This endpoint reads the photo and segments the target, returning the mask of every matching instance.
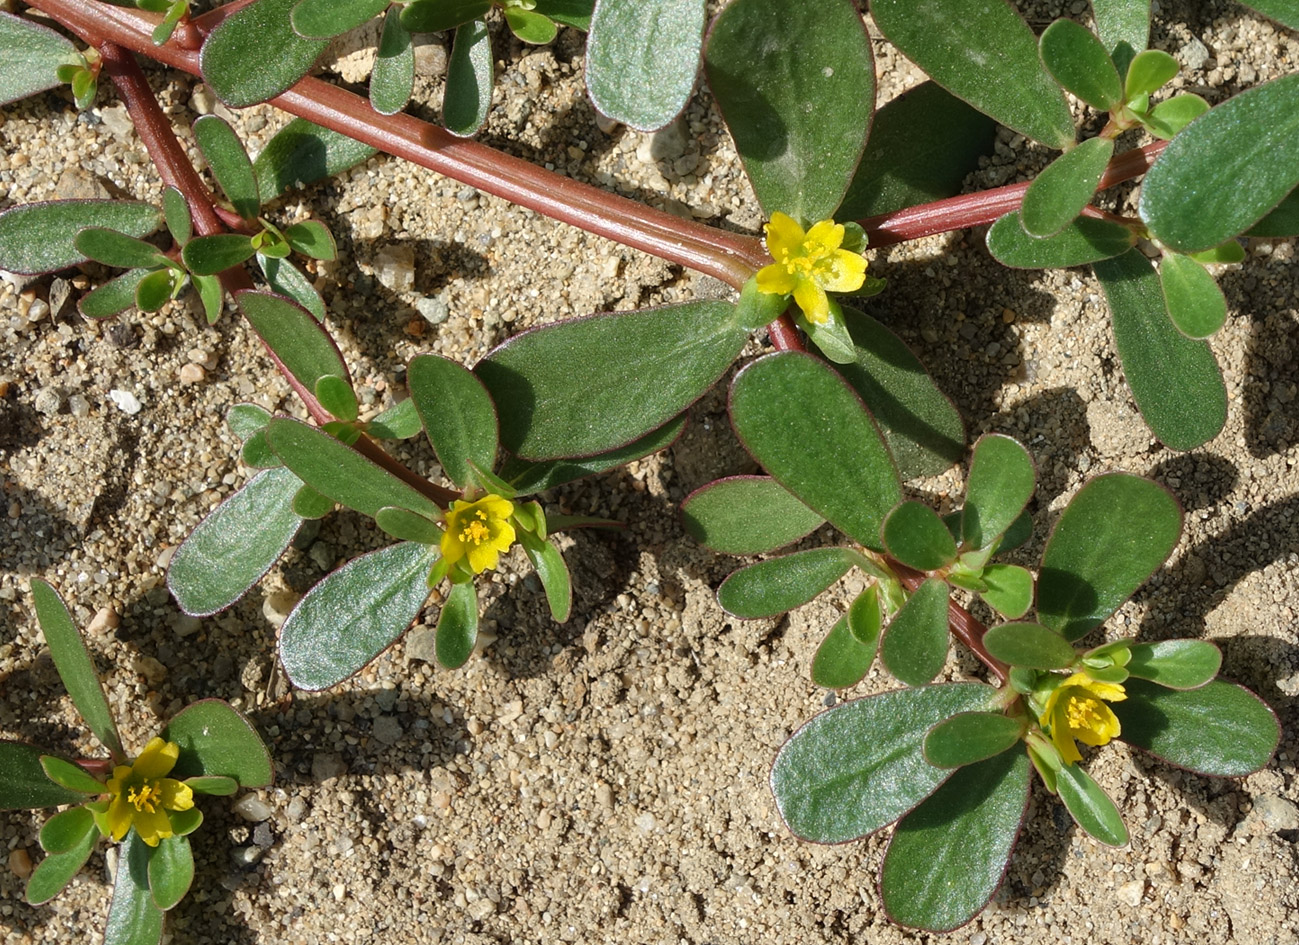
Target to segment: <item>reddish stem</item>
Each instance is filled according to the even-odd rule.
[[[1009,667],[991,655],[982,644],[987,628],[963,607],[954,601],[949,600],[948,616],[950,633],[970,649],[979,660],[984,663],[997,679],[999,685],[1004,685],[1008,678]],[[888,565],[908,591],[916,591],[928,576],[904,565],[889,557]]]

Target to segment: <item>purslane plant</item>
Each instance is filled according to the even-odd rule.
[[[1037,621],[983,630],[949,600],[952,586],[971,590],[1012,620],[1029,612],[1034,594],[1028,571],[990,560],[1007,547],[1034,483],[1023,448],[995,438],[977,444],[965,509],[952,521],[902,496],[903,481],[944,471],[963,454],[963,419],[902,341],[852,303],[884,288],[866,270],[865,248],[984,223],[991,254],[1007,265],[1041,269],[1091,264],[1110,304],[1119,358],[1142,416],[1166,446],[1189,450],[1213,438],[1225,422],[1226,392],[1205,338],[1222,324],[1227,308],[1206,265],[1241,261],[1240,237],[1299,233],[1299,75],[1280,78],[1211,108],[1193,95],[1150,101],[1177,72],[1171,56],[1147,49],[1149,9],[1144,0],[1094,4],[1097,34],[1064,19],[1037,37],[1004,0],[876,0],[869,10],[884,36],[934,80],[875,111],[872,47],[852,1],[733,0],[704,35],[701,0],[504,3],[509,28],[526,41],[547,41],[556,22],[590,28],[587,81],[597,108],[638,128],[657,127],[680,111],[702,67],[768,223],[765,243],[642,207],[455,137],[480,125],[490,103],[489,3],[253,0],[192,17],[182,1],[153,16],[96,2],[29,1],[94,48],[84,56],[62,36],[19,17],[0,15],[0,50],[24,49],[33,69],[0,68],[0,98],[11,100],[71,80],[81,100],[100,71],[112,78],[169,188],[162,210],[123,202],[45,204],[0,213],[0,268],[42,273],[95,258],[133,270],[112,299],[163,304],[192,279],[211,318],[228,292],[320,428],[238,407],[229,419],[259,475],[200,526],[174,557],[168,583],[187,612],[210,615],[235,601],[277,561],[303,520],[344,504],[370,517],[400,543],[350,562],[316,585],[286,622],[279,652],[293,682],[311,689],[336,684],[375,657],[424,609],[430,586],[450,581],[436,631],[439,661],[458,667],[472,652],[478,611],[472,580],[517,539],[537,570],[556,620],[568,615],[568,574],[548,535],[557,527],[595,523],[551,518],[519,497],[644,456],[672,442],[687,408],[725,373],[755,331],[784,351],[748,365],[732,386],[732,421],[769,478],[724,480],[691,497],[686,515],[714,548],[766,553],[829,520],[857,546],[802,551],[741,570],[722,587],[722,604],[745,616],[779,612],[813,597],[855,564],[877,579],[823,643],[813,673],[825,685],[851,685],[867,672],[878,642],[886,669],[917,688],[850,704],[808,725],[780,755],[772,785],[795,832],[827,840],[787,811],[804,805],[837,822],[836,800],[801,782],[796,758],[822,744],[810,735],[848,724],[861,744],[835,755],[862,784],[879,777],[868,742],[897,745],[915,784],[873,813],[864,834],[902,816],[902,881],[885,861],[885,902],[900,922],[939,929],[969,918],[996,886],[942,903],[913,867],[925,860],[983,873],[1009,857],[1030,760],[1088,830],[1112,841],[1119,832],[1078,766],[1075,746],[1130,736],[1148,702],[1234,718],[1251,732],[1246,755],[1227,764],[1214,755],[1196,769],[1234,775],[1267,762],[1271,715],[1233,687],[1197,677],[1187,704],[1124,679],[1183,680],[1206,660],[1200,647],[1146,653],[1139,644],[1074,653],[1076,607],[1103,621],[1167,555],[1172,545],[1115,534],[1100,566],[1058,525],[1038,577]],[[367,158],[377,147],[512,201],[722,279],[740,293],[737,302],[698,301],[551,324],[512,338],[470,369],[431,357],[410,364],[411,401],[365,422],[316,295],[283,259],[290,247],[326,259],[333,240],[311,224],[271,224],[261,208],[293,182],[314,180]],[[222,199],[192,169],[127,49],[201,76],[232,107],[268,101],[299,117],[252,162],[219,118],[194,125]],[[990,141],[994,121],[1063,153],[1030,183],[951,198]],[[403,114],[412,77],[411,29],[456,28],[442,130]],[[386,15],[368,101],[306,75],[332,34]],[[945,658],[948,623],[1006,685],[928,686]],[[375,440],[414,436],[424,429],[452,487],[425,480],[395,462]],[[927,840],[972,790],[990,801],[961,809],[959,826],[990,841],[954,850]],[[1167,510],[1130,477],[1100,477],[1074,500],[1113,487],[1168,526]],[[1097,193],[1147,172],[1135,218],[1118,215]],[[1106,116],[1100,134],[1080,142],[1065,92]],[[1165,141],[1115,155],[1118,134],[1138,127]],[[255,253],[272,292],[256,291],[241,263]],[[172,247],[142,243],[165,216]],[[1160,251],[1158,271],[1135,246],[1143,239]],[[1178,762],[1181,741],[1147,746]]]

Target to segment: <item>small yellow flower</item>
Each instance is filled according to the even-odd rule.
[[[861,288],[865,282],[866,260],[862,255],[841,249],[846,229],[830,220],[819,221],[806,232],[793,218],[776,211],[765,228],[767,247],[775,262],[759,270],[756,276],[758,290],[768,294],[792,295],[808,321],[818,325],[825,324],[831,314],[827,292],[851,292]]]
[[[122,840],[133,825],[142,840],[151,847],[157,846],[160,840],[174,835],[167,811],[186,811],[194,806],[192,789],[178,780],[166,777],[178,759],[179,747],[176,743],[166,742],[160,737],[153,737],[132,765],[116,766],[106,786],[111,798],[105,818],[114,841]]]
[[[1039,724],[1049,732],[1052,742],[1066,763],[1072,764],[1082,760],[1075,739],[1092,746],[1104,745],[1121,733],[1119,720],[1105,703],[1126,700],[1126,693],[1122,685],[1097,681],[1083,673],[1075,673],[1066,679],[1048,696]]]
[[[475,573],[496,568],[500,554],[510,548],[516,537],[515,529],[509,520],[514,510],[513,502],[493,494],[488,494],[474,501],[456,500],[446,512],[446,529],[441,540],[442,558],[452,567],[467,557],[469,568]]]

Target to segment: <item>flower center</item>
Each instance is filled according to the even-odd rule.
[[[156,783],[146,783],[138,789],[134,787],[128,789],[127,799],[138,811],[152,814],[156,812],[155,805],[161,802],[161,793]]]
[[[1099,704],[1095,699],[1070,696],[1067,703],[1066,712],[1067,724],[1072,731],[1099,731],[1103,724],[1103,719],[1098,710]]]
[[[477,520],[472,520],[466,524],[461,533],[461,540],[478,545],[490,539],[490,533],[488,527],[483,523],[487,520],[487,516],[482,510],[476,512]]]

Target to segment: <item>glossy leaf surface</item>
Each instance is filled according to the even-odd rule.
[[[701,544],[715,551],[740,555],[767,553],[805,536],[825,521],[822,517],[808,508],[772,478],[759,476],[737,476],[710,483],[691,494],[682,505],[682,519],[688,533]]]
[[[937,767],[954,768],[977,763],[1008,750],[1020,740],[1024,727],[1021,721],[996,712],[968,712],[956,715],[933,727],[925,737],[924,748],[926,759]]]
[[[499,472],[502,478],[511,483],[517,494],[524,495],[542,491],[564,483],[619,467],[665,448],[679,437],[687,421],[683,415],[617,450],[580,458],[532,462],[511,457],[506,460]]]
[[[1133,644],[1130,648],[1130,659],[1125,667],[1131,675],[1154,682],[1164,687],[1181,690],[1198,688],[1216,677],[1222,662],[1222,653],[1214,644],[1200,640],[1177,639],[1146,643]]]
[[[39,862],[29,878],[26,890],[26,901],[32,905],[40,905],[54,898],[64,889],[88,859],[99,836],[98,832],[92,829],[81,836],[76,844],[66,851],[48,854]]]
[[[304,308],[318,321],[323,321],[325,314],[324,303],[308,278],[292,263],[285,259],[258,256],[257,261],[272,291],[277,294],[285,296]]]
[[[1114,149],[1114,141],[1102,138],[1092,138],[1081,143],[1056,159],[1035,178],[1024,195],[1020,216],[1024,231],[1031,236],[1040,238],[1053,236],[1078,217],[1095,192]]]
[[[135,268],[99,286],[79,299],[77,307],[83,316],[90,319],[100,319],[112,317],[119,314],[134,305],[137,288],[144,277],[149,274],[147,270]]]
[[[1066,764],[1056,772],[1056,786],[1059,797],[1080,827],[1094,839],[1111,846],[1124,846],[1128,841],[1128,833],[1118,809],[1114,802],[1095,782],[1079,764]]]
[[[887,38],[940,85],[1006,126],[1052,148],[1062,148],[1074,140],[1073,120],[1062,92],[1040,62],[1036,38],[1025,22],[1005,0],[873,0],[870,10],[877,25]]]
[[[309,391],[313,391],[320,378],[331,374],[345,379],[350,377],[341,355],[327,332],[305,308],[279,296],[267,292],[243,291],[236,295],[237,305],[254,330],[267,344],[297,381]]]
[[[583,31],[589,30],[595,0],[536,0],[535,12],[543,15],[560,24],[570,26]]]
[[[558,623],[566,622],[571,612],[572,600],[571,580],[567,567],[559,550],[548,541],[543,540],[536,547],[526,542],[523,545],[525,553],[541,581],[552,617]]]
[[[79,230],[86,227],[102,227],[112,229],[133,237],[144,237],[155,231],[162,222],[162,214],[154,207],[143,202],[104,200],[65,200],[20,205],[0,213],[0,269],[21,274],[44,274],[83,263],[88,258],[76,248],[75,239]]]
[[[700,60],[705,12],[704,0],[662,0],[648,5],[640,0],[599,0],[591,17],[586,56],[587,89],[598,112],[637,130],[648,131],[666,126],[681,112],[694,88]]]
[[[816,685],[834,689],[845,688],[856,684],[866,675],[875,658],[882,621],[878,589],[872,584],[854,600],[848,612],[839,619],[818,648],[814,656],[811,669],[811,678]]]
[[[1151,263],[1138,251],[1131,250],[1121,256],[1093,264],[1110,306],[1116,343],[1126,379],[1146,423],[1165,445],[1178,450],[1194,449],[1216,436],[1225,424],[1227,405],[1225,386],[1213,353],[1206,342],[1190,339],[1178,331],[1169,318],[1158,277]]]
[[[718,589],[718,601],[726,611],[744,619],[778,616],[813,599],[846,573],[856,563],[856,556],[847,549],[831,547],[805,550],[755,563],[732,573]]]
[[[1165,562],[1180,537],[1182,517],[1177,501],[1166,489],[1152,481],[1125,473],[1111,473],[1091,479],[1073,498],[1054,527],[1044,552],[1038,579],[1037,609],[1040,623],[1071,641],[1078,639],[1102,623]]]
[[[1204,339],[1216,333],[1225,322],[1227,315],[1227,302],[1215,278],[1199,263],[1187,256],[1171,253],[1164,255],[1159,267],[1159,278],[1169,316],[1178,330],[1191,339]]]
[[[79,231],[74,238],[74,247],[88,258],[116,268],[156,267],[167,264],[168,260],[158,247],[110,229],[98,227],[88,227]]]
[[[1007,530],[1024,509],[1033,494],[1036,476],[1032,460],[1023,446],[1010,437],[992,434],[981,436],[974,446],[967,481],[965,503],[961,513],[961,541],[967,547],[977,549],[985,547]]]
[[[1121,76],[1125,75],[1132,59],[1147,48],[1149,36],[1150,10],[1150,0],[1092,0],[1091,4],[1097,32],[1104,46],[1110,53]]]
[[[949,589],[946,582],[937,578],[929,578],[908,598],[885,629],[880,649],[881,659],[886,669],[896,678],[910,686],[919,686],[931,681],[943,667],[948,654],[948,605]]]
[[[238,214],[245,220],[255,220],[259,214],[261,202],[257,182],[250,159],[239,138],[229,124],[217,116],[208,114],[196,119],[193,128],[195,138],[219,186]]]
[[[95,831],[94,818],[90,811],[82,805],[59,812],[46,821],[39,831],[39,841],[42,849],[49,853],[63,853],[75,848],[85,840],[87,834]]]
[[[496,413],[491,397],[479,378],[457,362],[433,354],[415,357],[408,365],[408,387],[430,441],[446,475],[462,489],[474,481],[473,466],[489,471],[494,468],[499,439]]]
[[[316,691],[342,682],[374,659],[405,631],[422,609],[428,596],[427,574],[437,559],[436,551],[418,543],[396,544],[357,558],[330,574],[312,588],[286,620],[280,637],[280,658],[291,681],[300,688]]]
[[[798,730],[780,750],[770,775],[779,813],[798,837],[820,843],[838,843],[868,835],[890,824],[931,794],[951,774],[924,761],[922,746],[925,734],[932,726],[960,712],[990,710],[997,693],[994,688],[974,682],[897,690],[847,703],[818,715]]]
[[[728,5],[713,23],[706,46],[704,69],[765,215],[780,211],[807,225],[834,215],[855,172],[870,126],[875,84],[871,47],[860,16],[850,0],[823,0],[817,3],[789,3],[784,0],[743,0]]]
[[[241,264],[251,258],[256,251],[251,239],[245,235],[233,233],[221,233],[196,237],[187,243],[182,251],[182,260],[186,268],[198,275],[214,275]]]
[[[1283,237],[1299,235],[1299,189],[1293,191],[1272,211],[1248,231],[1247,235],[1262,237]]]
[[[184,836],[163,837],[150,853],[147,873],[150,892],[156,907],[165,912],[179,903],[191,886],[194,876],[194,861],[188,838]]]
[[[300,118],[295,118],[274,135],[261,151],[253,163],[262,200],[267,203],[288,191],[340,173],[366,160],[377,152],[375,148]]]
[[[438,663],[446,669],[456,669],[464,665],[471,655],[477,638],[478,614],[477,598],[472,582],[453,584],[441,611],[435,633],[435,651]]]
[[[48,754],[37,747],[14,741],[0,740],[0,810],[44,808],[83,803],[86,799],[85,793],[66,788],[49,779],[42,768],[41,757]]]
[[[445,96],[443,102],[443,124],[454,134],[465,136],[475,134],[486,121],[492,99],[494,64],[489,32],[484,20],[476,19],[457,27],[448,65]]]
[[[956,557],[956,543],[943,521],[927,504],[909,499],[891,511],[883,525],[883,541],[888,553],[904,564],[919,571],[933,571],[948,564]]]
[[[890,919],[905,926],[947,932],[965,924],[987,905],[1001,883],[1027,808],[1031,767],[1025,753],[1011,751],[956,771],[934,794],[898,824],[885,857],[881,877],[882,901]]]
[[[1073,647],[1060,633],[1039,624],[1029,623],[1007,623],[990,628],[984,636],[984,644],[990,654],[1009,665],[1044,670],[1064,669],[1073,664],[1078,656]]]
[[[1248,0],[1243,5],[1255,10],[1293,30],[1299,30],[1299,4],[1294,0]]]
[[[104,789],[103,783],[97,780],[85,769],[78,765],[55,756],[43,755],[40,758],[40,765],[47,777],[55,783],[70,790],[85,794],[102,794]]]
[[[419,0],[407,4],[401,11],[401,22],[410,32],[435,32],[453,29],[461,25],[482,17],[490,10],[492,4],[487,0]]]
[[[1011,564],[990,564],[983,570],[982,577],[985,587],[980,593],[983,600],[1003,617],[1014,620],[1022,617],[1032,605],[1034,584],[1032,574],[1026,569]]]
[[[180,779],[201,776],[218,776],[232,778],[245,788],[255,788],[269,785],[273,779],[273,770],[266,746],[250,722],[229,704],[219,699],[206,699],[192,703],[171,718],[163,732],[164,739],[179,744],[180,754],[171,776]]]
[[[164,914],[154,903],[148,887],[148,865],[150,849],[133,829],[119,847],[118,866],[107,922],[104,931],[104,945],[156,945],[161,942]]]
[[[1006,266],[1025,269],[1066,268],[1094,262],[1123,254],[1135,244],[1137,238],[1131,229],[1112,221],[1087,217],[1078,217],[1053,236],[1042,238],[1032,237],[1023,230],[1019,213],[1013,211],[998,219],[989,230],[986,238],[989,251],[993,257]]]
[[[1291,74],[1242,92],[1203,115],[1170,142],[1145,177],[1141,190],[1140,215],[1155,236],[1170,248],[1183,252],[1207,249],[1249,229],[1282,201],[1299,184],[1299,74]],[[1225,152],[1233,155],[1228,163],[1219,158]]]
[[[4,105],[58,86],[63,82],[55,75],[60,66],[78,64],[83,60],[74,45],[64,36],[47,27],[0,10],[0,105]]]
[[[1047,69],[1061,86],[1098,111],[1109,111],[1122,103],[1123,87],[1120,77],[1108,52],[1096,35],[1080,24],[1068,19],[1059,19],[1052,23],[1042,34],[1039,40],[1040,55]]]
[[[231,107],[239,108],[264,102],[285,91],[306,75],[327,45],[325,39],[306,39],[294,31],[290,19],[292,9],[302,0],[256,0],[223,20],[207,37],[201,49],[199,63],[203,78],[221,100]],[[274,50],[274,55],[267,55],[267,50]]]
[[[379,15],[389,6],[389,0],[300,0],[292,11],[291,20],[294,30],[301,36],[311,39],[327,39],[348,31]]]
[[[238,600],[268,571],[287,549],[303,520],[292,510],[292,500],[302,483],[287,467],[263,471],[208,515],[190,534],[174,553],[167,570],[167,585],[183,612],[195,616],[209,616],[230,606]]]
[[[673,419],[720,378],[748,340],[748,332],[733,323],[734,306],[722,302],[702,301],[664,307],[570,320],[522,333],[493,351],[473,369],[486,386],[499,410],[502,442],[513,453],[529,459],[587,456],[620,448]]]

